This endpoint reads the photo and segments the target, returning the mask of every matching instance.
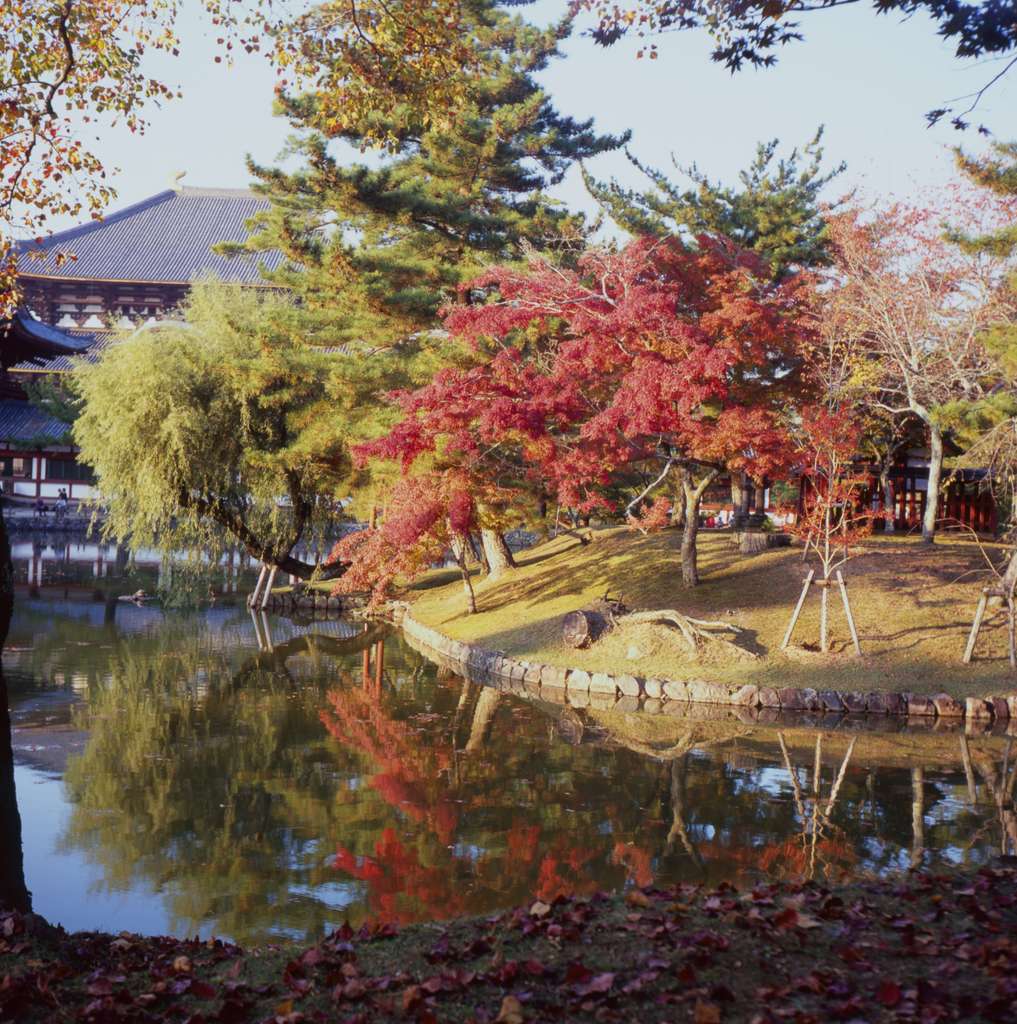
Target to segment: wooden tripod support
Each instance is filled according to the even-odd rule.
[[[1015,625],[1015,606],[1012,592],[1008,592],[1003,586],[983,588],[976,609],[974,618],[962,660],[964,664],[969,664],[972,659],[976,642],[981,628],[989,597],[1001,597],[1006,603],[1008,611],[1008,644],[1009,662],[1012,668],[1017,669],[1017,625]]]
[[[828,594],[835,581],[830,579],[815,580],[816,571],[812,568],[803,583],[803,587],[793,612],[792,616],[780,647],[781,651],[787,648],[801,613],[810,588],[813,584],[821,589],[820,645],[823,652],[827,651],[829,646],[827,629],[828,619]],[[839,589],[856,656],[861,656],[862,652],[845,582],[841,572],[836,570],[836,584]]]

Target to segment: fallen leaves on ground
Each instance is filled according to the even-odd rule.
[[[450,921],[435,936],[435,926],[343,926],[309,949],[287,944],[246,951],[228,942],[62,932],[33,915],[0,912],[0,1022],[173,1022],[177,1024],[308,1024],[325,1021],[490,1024],[535,1024],[566,1021],[744,1024],[926,1024],[1017,1021],[1017,870],[1003,865],[965,873],[915,873],[833,889],[817,884],[765,884],[741,893],[729,885],[630,890],[624,897],[560,898],[490,917]]]

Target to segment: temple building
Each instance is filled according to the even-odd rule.
[[[263,284],[262,269],[276,269],[284,257],[275,251],[256,255],[223,256],[212,250],[220,242],[241,242],[249,236],[248,220],[269,206],[268,201],[244,189],[183,187],[177,174],[173,187],[98,220],[59,232],[39,242],[22,242],[18,248],[22,309],[0,353],[3,359],[2,394],[0,398],[0,472],[8,498],[54,501],[63,490],[72,501],[93,496],[93,481],[89,467],[79,464],[69,440],[69,425],[42,412],[30,403],[22,385],[39,374],[61,375],[70,371],[74,358],[94,356],[122,332],[177,318],[180,305],[193,281],[208,275],[249,286]],[[43,347],[26,347],[26,337],[34,338]]]
[[[105,331],[173,317],[194,279],[211,274],[223,280],[255,286],[263,282],[261,268],[274,269],[282,260],[281,253],[223,256],[212,251],[219,242],[241,242],[250,235],[246,224],[254,215],[268,208],[268,201],[247,190],[177,186],[93,222],[54,234],[40,243],[22,243],[19,247],[20,282],[26,307],[42,322],[70,330]]]

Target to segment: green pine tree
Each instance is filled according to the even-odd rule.
[[[468,358],[461,350],[450,350],[437,326],[439,310],[462,285],[486,266],[518,261],[534,250],[569,259],[582,245],[589,229],[582,217],[547,195],[574,164],[623,145],[629,138],[597,134],[591,121],[578,121],[560,113],[535,78],[559,54],[559,46],[573,28],[569,18],[547,28],[535,27],[510,9],[529,4],[473,0],[462,7],[479,68],[463,91],[467,99],[449,126],[417,115],[411,104],[393,111],[379,100],[379,110],[338,120],[328,94],[281,95],[278,107],[299,132],[292,149],[302,165],[295,171],[251,165],[257,189],[272,202],[249,246],[282,249],[290,263],[272,277],[299,297],[304,338],[313,346],[347,345],[346,358],[337,360],[333,386],[337,411],[354,437],[369,439],[382,433],[393,423],[396,411],[379,396],[426,381],[442,365]],[[354,511],[365,518],[383,504],[386,487],[397,467],[370,466],[353,480]],[[389,139],[389,149],[358,158],[378,137]]]
[[[692,185],[675,184],[664,172],[648,167],[626,150],[629,161],[650,180],[651,188],[644,191],[626,188],[615,180],[605,183],[584,172],[586,187],[609,216],[622,228],[633,235],[676,234],[690,238],[702,233],[726,237],[764,257],[778,280],[797,268],[825,265],[828,261],[828,243],[820,196],[822,190],[845,170],[844,162],[828,171],[823,171],[822,127],[808,143],[785,158],[777,158],[778,140],[758,144],[754,161],[740,173],[737,188],[712,180],[694,164],[686,169],[674,161],[676,168]]]
[[[484,70],[470,81],[467,100],[451,127],[437,127],[415,118],[412,109],[351,117],[351,123],[337,124],[328,97],[310,93],[280,96],[279,109],[302,134],[293,145],[304,166],[293,172],[251,164],[257,189],[273,201],[254,245],[281,248],[293,263],[274,278],[298,294],[308,309],[310,334],[369,348],[389,348],[435,326],[438,310],[459,285],[487,265],[518,260],[530,246],[543,252],[580,243],[586,231],[583,219],[546,195],[573,164],[622,145],[628,138],[597,135],[590,121],[577,121],[559,113],[534,78],[559,54],[558,46],[572,29],[569,19],[542,30],[503,8],[521,6],[482,0],[467,6],[470,30]],[[351,150],[364,150],[375,137],[391,138],[390,149],[370,160],[344,162]]]

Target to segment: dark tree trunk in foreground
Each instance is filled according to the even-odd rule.
[[[485,552],[488,569],[491,578],[496,579],[509,569],[515,568],[514,557],[502,533],[489,529],[481,529],[481,541]]]
[[[31,897],[25,883],[20,819],[16,796],[8,696],[5,679],[0,664],[0,906],[27,912],[31,910]],[[5,524],[0,508],[0,648],[5,642],[8,634],[14,600],[13,571],[10,548]]]

